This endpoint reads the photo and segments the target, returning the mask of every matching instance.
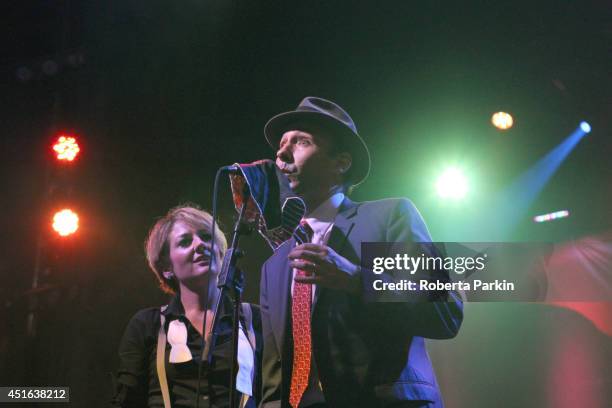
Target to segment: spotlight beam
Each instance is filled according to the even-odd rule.
[[[461,221],[459,225],[453,226],[462,232],[461,240],[484,241],[507,241],[511,239],[511,233],[522,220],[529,219],[528,214],[529,209],[535,200],[566,158],[587,133],[583,126],[579,127],[558,145],[515,179],[510,185],[495,195],[485,206],[486,210],[473,217],[469,217]]]
[[[558,169],[563,162],[584,136],[586,133],[582,128],[578,127],[573,133],[521,175],[507,188],[499,194],[494,206],[496,214],[505,214],[504,219],[497,222],[499,239],[506,239],[511,230],[525,217],[529,208]]]

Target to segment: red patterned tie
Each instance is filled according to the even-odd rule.
[[[302,283],[294,282],[292,301],[292,322],[293,344],[293,361],[289,402],[293,408],[297,408],[304,392],[308,385],[311,362],[311,315],[312,285]],[[303,220],[296,232],[296,241],[306,242],[310,242],[313,232],[309,225]],[[305,271],[297,269],[296,276],[305,276]]]

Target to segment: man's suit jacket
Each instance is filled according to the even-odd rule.
[[[408,400],[432,401],[432,406],[443,406],[438,387],[424,343],[424,337],[441,339],[454,337],[458,331],[463,317],[461,300],[451,293],[447,294],[450,302],[410,302],[390,303],[364,302],[361,296],[317,286],[312,311],[312,347],[325,399],[330,407],[380,407]],[[280,246],[262,267],[260,297],[264,343],[262,371],[263,380],[262,407],[287,407],[292,364],[291,305],[291,285],[292,273],[287,256],[296,243],[292,239]],[[327,245],[356,265],[360,264],[361,242],[430,242],[431,238],[419,212],[408,199],[388,199],[370,202],[356,203],[346,198],[340,207]]]

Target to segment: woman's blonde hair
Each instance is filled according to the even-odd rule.
[[[209,233],[212,232],[213,219],[211,215],[194,204],[184,204],[173,208],[164,216],[158,220],[151,229],[145,242],[145,251],[149,267],[155,274],[162,290],[168,293],[176,293],[178,290],[178,282],[175,278],[167,279],[163,276],[163,272],[167,270],[170,265],[169,252],[169,237],[175,222],[180,221],[184,222],[191,227],[197,230],[203,229]],[[215,247],[219,249],[222,258],[227,248],[227,242],[223,232],[217,225],[215,235]]]

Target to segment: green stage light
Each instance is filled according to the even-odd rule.
[[[446,199],[460,199],[464,198],[468,191],[468,182],[462,171],[453,167],[445,170],[438,179],[436,185],[436,189],[439,197]]]

